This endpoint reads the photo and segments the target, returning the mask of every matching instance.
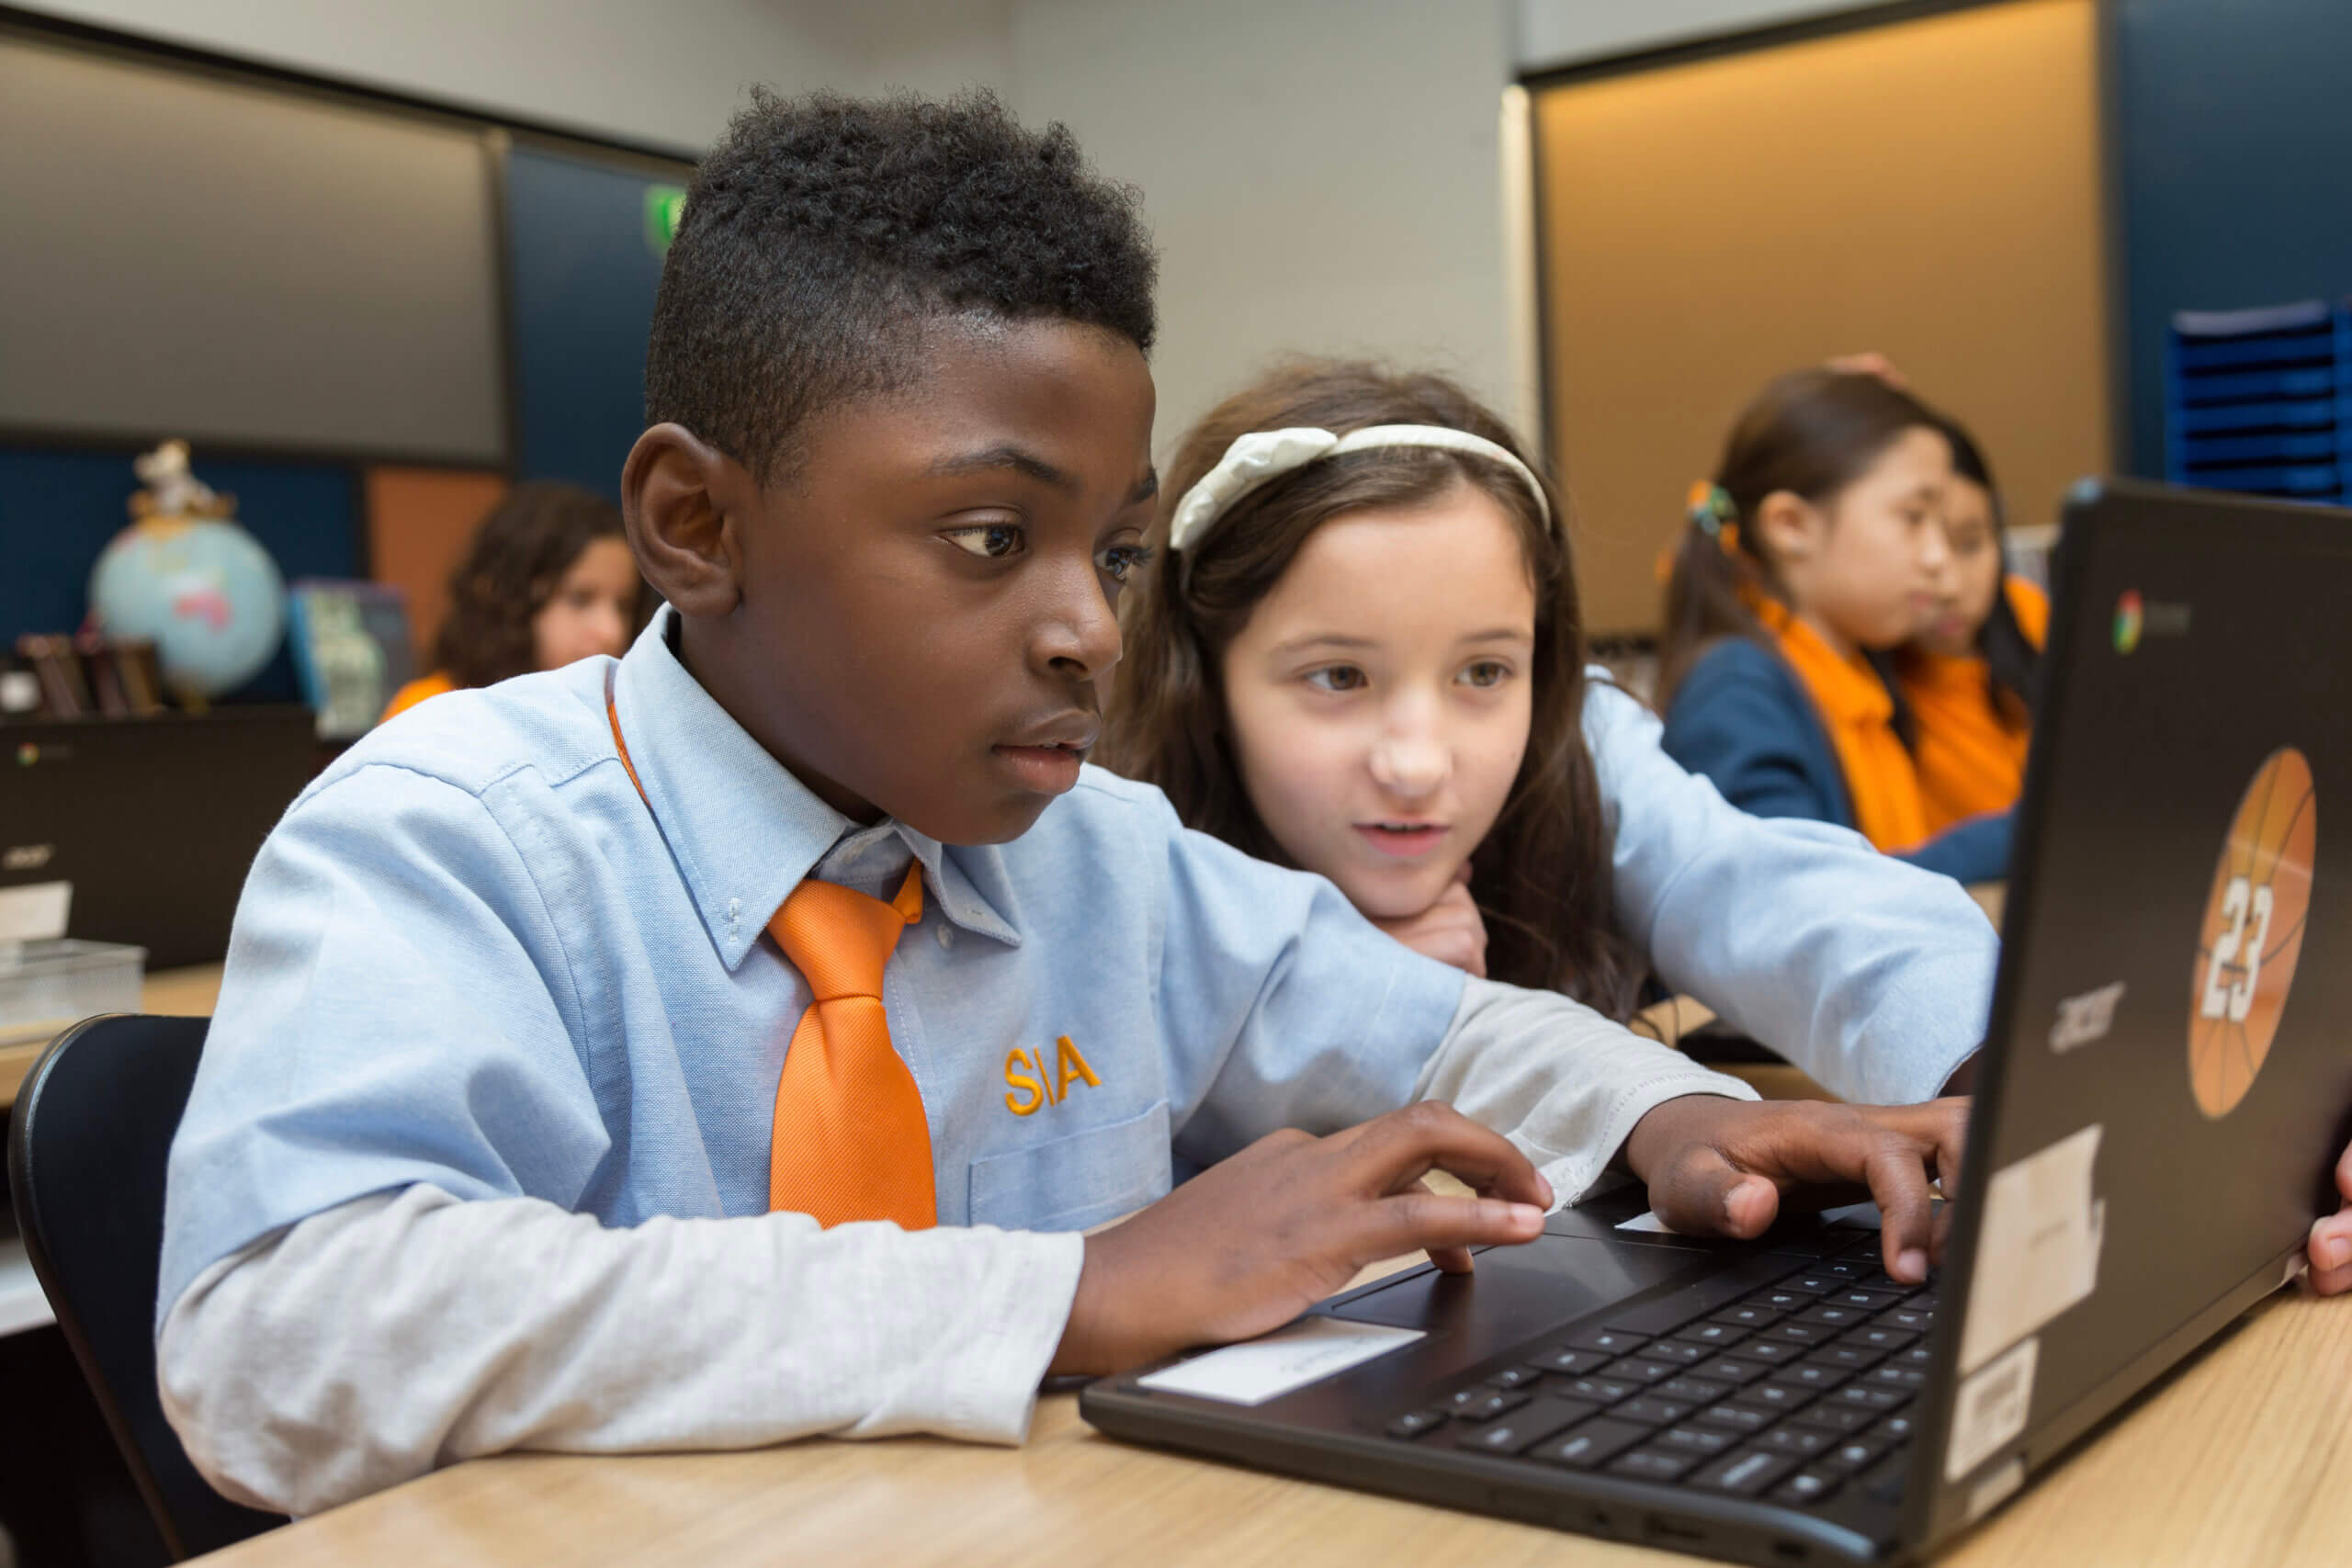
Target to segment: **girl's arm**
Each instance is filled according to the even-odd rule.
[[[2001,810],[1962,822],[1913,849],[1900,852],[1894,858],[1963,883],[1994,882],[2006,876],[2012,834],[2012,812]]]
[[[1689,772],[1710,780],[1725,801],[1755,817],[1800,818],[1851,827],[1853,818],[1836,754],[1797,680],[1770,650],[1745,639],[1726,639],[1701,658],[1673,696],[1661,739],[1666,753]]]
[[[1666,984],[1703,1002],[1733,1026],[1778,1050],[1834,1091],[1851,1100],[1908,1103],[1934,1097],[1983,1039],[1999,945],[1993,927],[1957,883],[1881,854],[1855,833],[1817,821],[1766,820],[1740,811],[1662,750],[1660,721],[1602,676],[1587,696],[1584,724],[1612,835],[1613,895],[1620,929],[1645,950]]]

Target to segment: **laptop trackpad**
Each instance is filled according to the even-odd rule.
[[[1707,1254],[1673,1248],[1619,1245],[1603,1239],[1545,1235],[1523,1246],[1494,1248],[1476,1255],[1475,1273],[1465,1276],[1420,1271],[1329,1311],[1331,1316],[1445,1334],[1468,1328],[1498,1348],[1535,1336],[1695,1269],[1721,1266]]]

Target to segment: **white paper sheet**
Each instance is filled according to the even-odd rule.
[[[2028,1338],[1963,1382],[1953,1406],[1945,1465],[1947,1480],[1957,1482],[2024,1430],[2028,1420],[2038,1364],[2039,1339]],[[1979,1513],[1997,1503],[1996,1497],[1975,1511]]]
[[[1261,1338],[1213,1350],[1138,1379],[1138,1386],[1240,1404],[1258,1404],[1364,1362],[1425,1337],[1423,1331],[1317,1316],[1306,1318]]]
[[[0,942],[27,942],[61,938],[66,933],[71,905],[72,884],[67,881],[51,881],[0,890]]]
[[[2096,1288],[2106,1204],[2093,1196],[2094,1166],[2103,1129],[2095,1123],[1997,1171],[1987,1185],[1983,1224],[1975,1251],[1961,1352],[1961,1371],[1968,1373],[2091,1294]]]

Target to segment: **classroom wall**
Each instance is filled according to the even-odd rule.
[[[400,6],[320,6],[311,0],[41,0],[37,8],[114,28],[604,133],[698,148],[718,132],[745,84],[943,92],[974,81],[996,87],[1028,119],[1064,118],[1107,173],[1139,184],[1163,256],[1160,442],[1279,347],[1379,354],[1446,366],[1487,395],[1507,400],[1512,388],[1510,323],[1504,299],[1497,144],[1498,96],[1510,72],[1505,0],[1207,0],[1175,7],[1151,0],[780,1],[754,7],[722,0],[413,0]]]
[[[1159,444],[1164,453],[1189,422],[1280,349],[1381,355],[1450,369],[1489,398],[1507,399],[1513,384],[1498,177],[1498,101],[1507,73],[1504,11],[1496,4],[1430,6],[1411,0],[1204,0],[1175,7],[1154,0],[1023,0],[1012,16],[1015,99],[1025,114],[1069,122],[1104,171],[1139,184],[1162,252]]]
[[[511,116],[541,119],[594,133],[649,141],[692,152],[715,136],[741,85],[755,80],[821,82],[842,63],[821,36],[799,26],[790,6],[752,6],[734,0],[401,0],[397,4],[322,4],[317,0],[35,0],[28,8],[140,35]]]

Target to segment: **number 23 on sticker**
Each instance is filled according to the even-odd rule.
[[[2233,1110],[2254,1085],[2278,1029],[2300,956],[2315,863],[2317,806],[2311,770],[2301,752],[2288,746],[2267,755],[2241,798],[2216,866],[2191,976],[2188,1062],[2191,1092],[2205,1116],[2218,1118]]]
[[[2231,927],[2217,938],[2211,957],[2201,999],[2200,1017],[2209,1020],[2226,1019],[2233,1023],[2244,1023],[2252,1006],[2276,905],[2274,886],[2268,882],[2250,888],[2248,878],[2241,875],[2229,880],[2222,913]],[[2256,930],[2251,942],[2244,941],[2250,917]],[[2233,982],[2228,976],[2233,966],[2243,971]]]

